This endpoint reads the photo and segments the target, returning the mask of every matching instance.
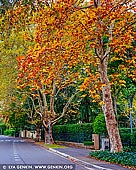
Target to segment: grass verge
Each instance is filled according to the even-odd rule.
[[[38,144],[46,148],[55,148],[53,149],[58,148],[66,148],[66,146],[59,145],[55,144],[46,144],[43,142],[36,142],[36,144]]]

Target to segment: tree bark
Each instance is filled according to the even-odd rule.
[[[101,60],[100,65],[99,63],[100,77],[101,81],[103,84],[102,90],[103,102],[103,109],[102,107],[105,116],[106,124],[107,129],[110,141],[111,151],[112,152],[119,152],[123,150],[122,144],[119,132],[117,123],[114,112],[112,99],[111,94],[111,88],[109,82],[107,73],[108,57],[104,58],[106,59]]]
[[[46,127],[44,127],[45,135],[45,143],[48,144],[53,144],[54,142],[52,134],[52,125],[51,124]]]
[[[36,141],[39,142],[40,140],[40,127],[38,126],[36,126]]]

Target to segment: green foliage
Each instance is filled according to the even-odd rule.
[[[130,128],[119,128],[120,133],[129,133],[130,135]],[[133,132],[136,132],[136,128],[133,128]]]
[[[6,10],[12,7],[12,5],[9,0],[0,0],[0,14],[5,14],[5,10]]]
[[[90,105],[91,105],[91,100],[89,96],[88,95],[86,96],[83,98],[82,98],[79,109],[80,113],[80,118],[83,123],[88,123],[92,120],[89,119],[94,119],[92,117]]]
[[[97,158],[101,160],[107,161],[112,163],[121,164],[127,166],[132,166],[132,168],[136,166],[136,128],[133,128],[133,132],[131,135],[130,130],[130,128],[120,128],[119,130],[122,142],[124,146],[124,152],[116,153],[111,153],[108,151],[100,151],[92,152],[91,151],[90,156]]]
[[[121,128],[119,129],[122,142],[124,146],[132,146],[136,147],[136,128],[133,128],[133,132],[131,135],[130,130],[130,128]]]
[[[4,131],[5,129],[6,131],[6,124],[4,123],[0,120],[0,134],[2,135]]]
[[[99,113],[98,117],[97,115],[93,123],[93,133],[99,134],[103,134],[106,135],[107,133],[105,120],[104,115],[102,112],[100,115]]]
[[[113,163],[115,163],[123,165],[135,167],[136,165],[136,153],[134,152],[123,152],[115,153],[111,153],[108,151],[94,151],[96,152],[91,152],[90,155],[91,156],[99,159],[102,160]]]
[[[79,107],[80,103],[78,102],[80,99],[80,98],[79,94],[75,96],[73,100],[72,100],[68,109],[64,116],[59,120],[58,120],[57,124],[61,125],[66,124],[75,124],[79,122]],[[56,97],[55,102],[55,112],[60,115],[62,114],[63,110],[64,107],[68,100],[72,95],[73,94],[75,93],[76,89],[74,86],[67,86],[67,87],[61,90],[60,91]]]
[[[123,149],[124,152],[136,152],[136,146],[125,146]]]
[[[12,129],[7,129],[4,131],[4,135],[13,136],[15,135],[15,130],[11,128]]]
[[[92,124],[88,123],[84,124],[75,124],[59,125],[55,125],[53,128],[53,132],[54,140],[65,141],[73,142],[77,142],[81,143],[85,141],[89,141],[92,137]]]
[[[97,115],[101,112],[101,108],[97,105],[99,104],[91,101],[94,99],[91,98],[87,92],[85,92],[85,94],[84,92],[80,98],[81,98],[79,109],[80,115],[80,121],[83,123],[92,123],[94,120],[96,116]],[[86,95],[85,97],[81,97],[85,95]]]
[[[84,145],[89,146],[94,145],[94,142],[92,141],[84,141]]]

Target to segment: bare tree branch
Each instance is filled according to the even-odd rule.
[[[35,105],[34,100],[31,96],[27,96],[31,99],[35,112],[40,115],[41,119],[42,118],[42,114],[37,110]]]
[[[62,118],[63,117],[67,110],[74,97],[80,92],[78,91],[70,97],[68,101],[65,105],[63,109],[62,114],[57,118],[51,122],[53,126],[60,118]]]
[[[50,107],[51,115],[52,113],[55,117],[54,104],[54,100],[56,92],[56,88],[55,81],[53,83],[52,95],[51,93],[50,100]]]
[[[44,87],[46,86],[42,85],[42,89],[40,89],[41,94],[43,98],[43,103],[46,111],[48,111],[48,107],[45,91],[44,93],[45,88]]]

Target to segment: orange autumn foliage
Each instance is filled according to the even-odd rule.
[[[85,77],[83,84],[79,87],[81,91],[89,87],[92,94],[95,98],[99,98],[97,94],[93,90],[92,83],[99,93],[102,92],[102,106],[106,121],[107,129],[111,144],[111,151],[117,152],[122,151],[122,145],[113,109],[111,93],[111,90],[108,73],[108,64],[110,61],[114,61],[118,58],[125,60],[127,59],[125,53],[127,49],[132,47],[132,42],[134,39],[134,30],[135,16],[134,18],[135,4],[133,0],[124,1],[116,0],[90,0],[90,4],[84,1],[62,0],[58,0],[55,2],[51,2],[49,5],[46,0],[45,6],[39,6],[33,15],[33,19],[30,22],[30,26],[35,28],[33,38],[26,34],[28,40],[30,38],[33,43],[29,50],[25,59],[19,61],[19,70],[24,74],[20,76],[22,82],[33,87],[40,88],[44,85],[46,86],[45,93],[51,94],[53,85],[54,84],[60,89],[72,83],[82,75]],[[81,68],[90,68],[82,74]],[[14,19],[12,24],[16,23],[17,19]],[[135,64],[135,59],[133,55],[132,59]],[[132,73],[136,73],[134,69]]]

